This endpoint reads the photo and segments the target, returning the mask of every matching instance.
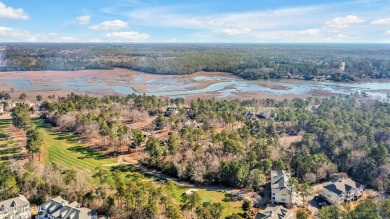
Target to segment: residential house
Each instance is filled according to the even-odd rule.
[[[190,120],[186,121],[183,125],[183,128],[191,127],[193,128],[197,128],[201,126],[202,125],[201,123],[197,123],[196,120],[190,121],[192,120]]]
[[[244,117],[248,120],[256,120],[256,115],[251,112],[247,112],[249,113],[244,113]]]
[[[71,219],[97,219],[97,215],[96,211],[86,208],[82,208],[79,203],[75,202],[70,203],[66,200],[65,200],[58,196],[58,197],[54,198],[39,206],[39,210],[38,214],[37,219],[58,219],[62,218]]]
[[[270,206],[265,209],[264,208],[264,213],[257,213],[255,217],[255,219],[293,219],[293,211],[282,206],[274,206],[270,207]]]
[[[334,180],[328,185],[324,187],[321,196],[325,199],[330,203],[335,205],[339,205],[343,203],[343,202],[356,200],[362,196],[364,188],[362,184],[356,182],[351,179],[347,178],[348,179],[340,178],[335,180]]]
[[[172,115],[173,114],[177,114],[178,112],[177,108],[169,107],[168,107],[165,112],[164,115],[166,117],[168,117]]]
[[[4,114],[4,104],[0,103],[0,115],[3,114]]]
[[[3,201],[0,202],[0,219],[5,219],[9,218],[18,219],[27,219],[31,218],[31,213],[30,204],[26,197],[22,195],[18,195],[17,197],[13,198]]]
[[[339,67],[339,71],[342,72],[346,71],[345,70],[346,64],[345,62],[341,62]]]
[[[259,114],[257,114],[257,117],[260,119],[266,119],[269,115],[268,116],[266,112],[262,112]]]
[[[291,177],[290,173],[286,171],[282,170],[277,170],[279,171],[272,170],[271,173],[271,199],[272,203],[280,203],[287,204],[302,205],[302,202],[297,192],[295,191],[291,191],[291,186],[289,185],[289,181]]]
[[[23,104],[25,104],[29,106],[29,108],[31,108],[35,106],[35,104],[29,101],[24,101]]]

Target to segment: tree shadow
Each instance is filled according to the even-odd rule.
[[[1,139],[5,139],[9,138],[9,135],[2,133],[0,133],[0,141]]]
[[[14,155],[4,156],[0,157],[0,161],[7,161],[11,159],[18,160],[22,160],[26,158],[26,156],[21,154],[12,154]]]
[[[141,176],[144,177],[151,178],[155,178],[155,176],[144,171],[140,168],[133,165],[127,164],[122,164],[124,165],[112,166],[110,169],[111,172],[113,172],[117,171],[125,173],[130,173],[125,177],[130,178],[135,178],[133,177],[140,178]]]
[[[17,153],[18,149],[16,148],[8,148],[0,150],[0,155],[13,154]]]
[[[105,155],[99,152],[88,147],[82,146],[75,146],[73,147],[67,149],[67,150],[74,152],[80,153],[86,156],[81,157],[78,157],[78,159],[84,159],[91,158],[97,160],[101,160],[109,158]]]
[[[80,141],[78,137],[70,133],[62,132],[56,132],[49,135],[58,136],[54,139],[62,141],[66,141],[70,143],[79,143]]]

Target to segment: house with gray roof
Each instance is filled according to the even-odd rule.
[[[30,204],[26,197],[22,195],[18,195],[17,197],[6,200],[0,202],[0,219],[27,219],[31,218],[31,213]]]
[[[59,196],[55,198],[54,198],[39,206],[39,210],[38,214],[37,219],[97,219],[97,215],[96,211],[86,208],[82,208],[80,204],[76,202],[69,203],[68,201],[63,199]]]
[[[347,178],[348,179],[340,178],[335,180],[334,180],[329,184],[324,187],[321,196],[326,199],[329,203],[336,205],[339,205],[343,203],[343,202],[356,200],[362,196],[364,188],[362,184],[356,182],[351,179]]]
[[[263,213],[257,213],[255,217],[255,219],[293,219],[293,211],[282,206],[270,206],[266,208],[265,208]]]
[[[271,199],[272,203],[281,203],[285,204],[302,205],[302,202],[297,192],[295,191],[291,191],[291,189],[288,183],[291,177],[291,174],[286,171],[282,170],[277,170],[279,171],[272,170],[271,173]]]

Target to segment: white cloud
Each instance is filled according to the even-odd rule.
[[[73,42],[78,40],[74,37],[64,36],[60,38],[62,40],[60,41],[67,42]]]
[[[171,38],[173,39],[170,39],[164,42],[169,43],[177,43],[181,41],[176,38]]]
[[[333,42],[340,42],[345,41],[350,37],[344,34],[338,34],[336,35],[331,37],[327,37],[326,40],[326,41]]]
[[[243,35],[248,33],[252,30],[249,28],[240,28],[242,29],[236,28],[225,28],[220,32],[223,34],[231,36]]]
[[[92,30],[100,30],[104,31],[113,30],[118,30],[123,29],[128,27],[128,23],[120,20],[113,20],[109,21],[105,21],[97,25],[93,25],[89,27]]]
[[[230,35],[239,35],[244,32],[275,29],[278,28],[290,28],[298,24],[305,25],[309,24],[313,25],[323,20],[322,16],[318,16],[319,7],[303,7],[280,9],[273,10],[253,11],[234,13],[230,13],[206,15],[197,15],[181,12],[182,8],[168,7],[157,7],[155,8],[139,9],[128,13],[128,16],[134,20],[139,25],[165,27],[183,28],[201,30],[208,30],[217,33],[222,33]],[[307,18],[311,16],[311,20]]]
[[[24,30],[15,29],[7,27],[0,27],[0,42],[62,42],[77,41],[77,39],[72,37],[60,36],[59,34],[55,33],[35,33],[30,31]]]
[[[78,16],[80,17],[76,17],[76,20],[79,24],[84,25],[89,23],[91,18],[90,16]]]
[[[385,32],[387,33],[386,34],[390,35],[390,30]]]
[[[29,19],[29,16],[25,13],[23,9],[19,8],[15,9],[11,7],[7,7],[4,3],[0,2],[0,20],[1,18],[16,19],[25,20]]]
[[[297,31],[296,34],[296,35],[307,36],[320,36],[321,32],[321,30],[319,29],[308,29],[306,30]]]
[[[0,27],[0,41],[9,42],[18,42],[23,41],[30,42],[34,42],[38,40],[39,36],[38,34],[31,33],[31,32],[23,30],[18,30],[7,27]],[[51,33],[46,36],[51,37]]]
[[[111,39],[115,41],[147,41],[150,37],[149,35],[145,33],[141,33],[133,31],[128,31],[130,32],[114,32],[106,34],[106,38]]]
[[[338,17],[326,22],[326,26],[331,28],[340,29],[345,28],[351,25],[351,24],[355,24],[362,23],[365,21],[357,16],[353,15],[349,15],[345,17]]]
[[[390,25],[390,18],[386,18],[384,19],[380,19],[372,21],[371,24],[378,25]]]
[[[12,30],[12,28],[4,27],[0,27],[0,31],[10,31]],[[1,35],[1,32],[0,33]]]

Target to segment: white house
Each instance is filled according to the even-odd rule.
[[[15,108],[16,107],[16,103],[13,101],[8,101],[8,109],[11,110]]]
[[[257,213],[255,217],[255,219],[292,219],[294,218],[292,210],[285,208],[282,206],[276,206],[270,207],[270,206],[265,209],[264,208],[264,213]]]
[[[9,219],[7,218],[16,219],[30,219],[31,217],[31,213],[30,204],[26,197],[22,195],[18,195],[17,197],[13,198],[3,201],[0,202],[0,219]]]
[[[172,115],[172,114],[175,115],[179,113],[178,109],[173,107],[168,107],[165,112],[164,115],[166,117],[168,117]]]
[[[356,182],[351,179],[348,179],[340,178],[338,179],[333,181],[328,185],[324,187],[321,196],[326,199],[329,203],[336,205],[339,205],[346,201],[352,201],[357,199],[363,195],[363,192],[364,188],[362,184]]]
[[[82,208],[79,203],[75,202],[70,203],[66,200],[65,200],[58,196],[58,197],[54,198],[39,206],[39,210],[38,214],[37,219],[57,219],[61,218],[72,219],[97,219],[97,215],[96,211],[86,208]]]
[[[3,114],[4,114],[4,106],[1,102],[0,104],[0,115]]]
[[[290,173],[287,172],[283,170],[279,170],[279,171],[272,170],[271,173],[271,197],[272,203],[278,203],[291,204],[302,205],[302,203],[297,192],[295,191],[291,192],[291,187],[290,187],[288,182],[291,177]]]

